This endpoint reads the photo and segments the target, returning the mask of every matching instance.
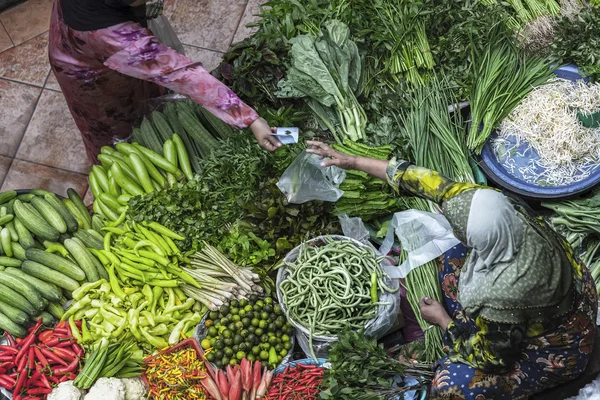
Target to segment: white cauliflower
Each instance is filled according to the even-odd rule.
[[[85,392],[78,388],[73,385],[73,381],[67,381],[62,383],[61,383],[48,395],[47,400],[82,400]]]
[[[146,398],[147,390],[146,386],[140,378],[125,378],[120,380],[124,383],[125,389],[125,400],[141,400]]]
[[[87,395],[85,396],[84,400],[125,400],[125,386],[121,379],[113,378],[99,378],[96,382],[91,388]]]

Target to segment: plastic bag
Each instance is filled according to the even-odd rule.
[[[600,376],[593,381],[584,387],[580,390],[577,396],[568,398],[567,400],[600,400]]]
[[[347,172],[337,166],[321,167],[321,161],[317,155],[311,154],[303,151],[290,165],[282,175],[277,185],[280,190],[286,197],[289,203],[299,204],[315,200],[335,202],[342,196],[344,192],[338,188],[344,180]]]
[[[393,278],[405,278],[410,271],[440,256],[460,242],[453,234],[451,226],[443,215],[415,210],[408,210],[394,214],[385,239],[380,249],[381,254],[387,254],[393,245],[395,234],[401,242],[404,250],[408,252],[407,260],[389,275]]]
[[[380,297],[380,302],[389,304],[380,306],[376,317],[367,323],[365,327],[365,334],[378,339],[382,337],[395,325],[400,308],[400,301],[399,290],[394,293],[383,293]],[[313,336],[312,343],[312,348],[315,354],[319,358],[327,358],[329,348],[332,343],[337,341],[337,337],[333,336]],[[309,357],[311,353],[311,348],[309,344],[309,329],[296,323],[292,318],[290,322],[295,328],[297,341],[304,353]],[[295,248],[287,255],[283,261],[288,263],[292,263],[296,260],[301,249],[305,246],[321,246],[326,242],[326,237],[322,236],[310,240]],[[278,300],[283,310],[286,311],[283,295],[279,288],[281,282],[285,279],[287,268],[284,266],[279,269],[277,276],[277,292]],[[351,240],[358,246],[364,246],[366,245],[352,238],[338,235],[329,235],[327,238],[340,241],[343,240]],[[385,284],[392,288],[399,288],[399,284],[398,280],[389,279]]]
[[[174,30],[171,25],[168,21],[166,17],[162,15],[154,19],[148,20],[148,27],[161,43],[175,50],[181,54],[185,55],[185,51],[182,44]]]

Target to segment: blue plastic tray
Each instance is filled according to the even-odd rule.
[[[513,173],[505,168],[497,157],[491,146],[491,141],[497,137],[497,133],[493,132],[490,138],[483,149],[480,158],[480,166],[492,181],[508,190],[527,197],[541,199],[553,199],[570,197],[587,191],[600,182],[600,167],[589,175],[589,176],[574,184],[563,186],[543,186],[528,182],[516,171]],[[575,65],[569,65],[558,68],[554,74],[559,78],[572,81],[583,80],[587,82],[589,80],[582,77],[578,69]],[[525,153],[525,156],[510,156],[518,166],[526,166],[530,159],[539,157],[533,149],[528,149],[528,144],[521,144],[516,153]]]

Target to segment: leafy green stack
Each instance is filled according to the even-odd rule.
[[[62,317],[64,304],[74,291],[86,282],[93,282],[102,277],[108,277],[106,270],[94,255],[98,248],[102,248],[103,236],[99,231],[104,224],[99,216],[92,218],[80,197],[73,189],[68,189],[69,198],[61,200],[55,194],[41,190],[33,190],[27,194],[18,195],[15,191],[0,193],[0,244],[0,328],[20,337],[26,334],[25,328],[29,323],[43,317],[45,323],[51,323],[53,319]]]
[[[340,189],[344,191],[343,197],[336,202],[336,208],[338,212],[346,214],[350,216],[358,216],[367,221],[383,216],[391,214],[401,209],[403,204],[402,201],[391,195],[388,184],[361,171],[348,170],[345,181],[340,185]],[[333,148],[338,151],[355,156],[369,157],[382,160],[386,160],[391,157],[393,148],[389,145],[377,147],[372,147],[345,140],[344,144],[334,144]]]
[[[162,153],[165,143],[172,139],[174,132],[180,137],[189,156],[190,162],[194,172],[199,172],[200,168],[198,160],[207,157],[211,152],[212,148],[216,141],[224,139],[235,133],[235,129],[231,127],[202,107],[186,99],[186,101],[166,103],[162,113],[157,111],[152,112],[150,119],[144,118],[140,127],[133,130],[133,140],[157,153]]]

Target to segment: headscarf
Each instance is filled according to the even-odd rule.
[[[491,321],[502,323],[520,323],[528,321],[541,321],[568,313],[572,304],[572,267],[563,247],[556,235],[537,222],[526,219],[524,215],[517,211],[506,196],[499,192],[489,189],[479,189],[469,196],[470,202],[466,231],[458,234],[466,239],[466,245],[472,249],[468,260],[461,272],[459,283],[459,302],[472,317],[479,315]]]
[[[72,29],[79,31],[89,31],[102,29],[130,21],[142,24],[161,15],[163,11],[163,0],[150,0],[141,6],[135,7],[131,6],[136,0],[59,0],[64,21]]]
[[[149,0],[145,3],[146,11],[146,21],[151,20],[156,18],[162,15],[163,13],[164,5],[164,1],[162,0]]]

